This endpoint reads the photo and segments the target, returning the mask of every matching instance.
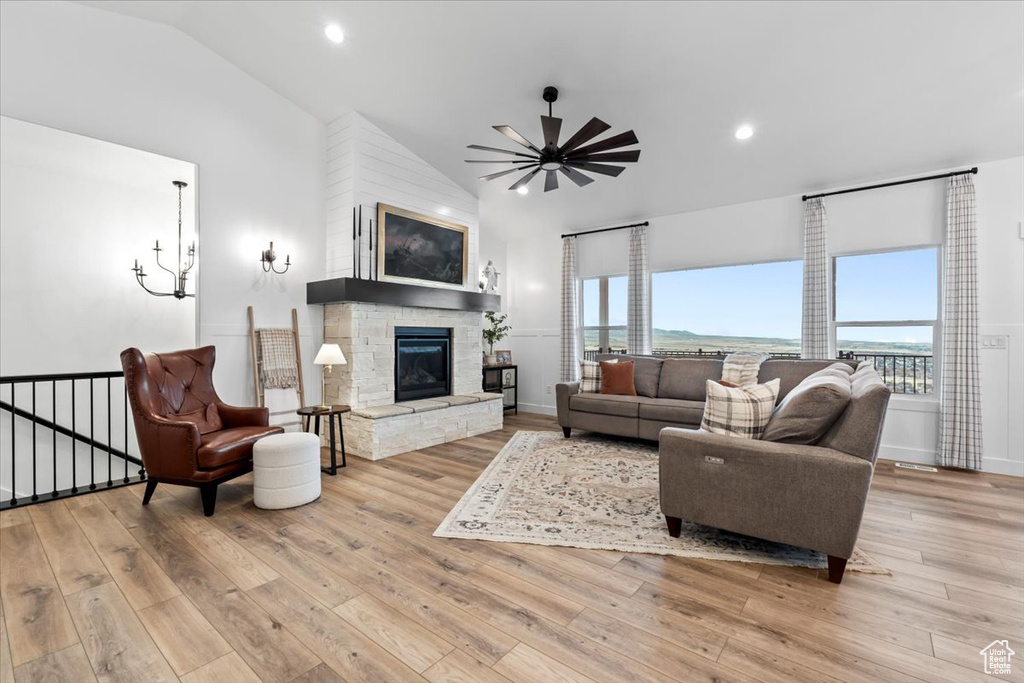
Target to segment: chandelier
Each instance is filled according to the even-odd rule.
[[[195,242],[189,245],[186,252],[187,261],[182,259],[182,191],[188,184],[182,181],[171,181],[178,189],[178,246],[177,271],[173,271],[160,263],[160,252],[164,250],[159,247],[159,240],[156,240],[153,250],[156,254],[156,260],[157,266],[170,274],[173,278],[174,288],[172,292],[162,292],[151,289],[145,284],[144,279],[147,275],[136,259],[134,267],[131,269],[135,274],[138,284],[148,293],[155,296],[172,296],[179,300],[188,297],[194,298],[196,294],[189,294],[185,291],[188,274],[195,265]]]

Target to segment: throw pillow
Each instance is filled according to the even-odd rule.
[[[580,375],[580,393],[600,393],[602,381],[601,366],[597,361],[581,360],[580,365],[581,370]],[[606,362],[617,362],[615,361],[603,361]]]
[[[814,444],[825,434],[846,409],[852,397],[850,375],[836,364],[808,376],[786,395],[774,412],[762,436],[764,440],[798,444]]]
[[[728,354],[724,360],[721,379],[742,386],[757,383],[761,363],[771,357],[767,354],[759,352],[745,351]]]
[[[634,381],[634,361],[623,362],[607,361],[601,361],[601,394],[636,396]]]
[[[223,423],[216,404],[210,403],[205,408],[186,414],[171,414],[164,416],[169,420],[173,422],[191,422],[196,424],[201,435],[216,431],[223,429]]]
[[[712,380],[708,380],[706,387],[707,396],[703,417],[700,428],[708,432],[750,439],[759,439],[771,417],[779,391],[780,379],[775,379],[765,384],[756,384],[732,388],[724,386]]]
[[[643,357],[635,357],[630,359],[634,362],[634,385],[637,395],[651,397],[657,397],[663,363],[663,359],[658,359]]]

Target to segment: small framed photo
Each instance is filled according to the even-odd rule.
[[[512,365],[512,354],[510,350],[496,350],[495,354],[498,365]]]

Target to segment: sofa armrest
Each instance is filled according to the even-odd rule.
[[[572,395],[579,393],[580,382],[556,383],[556,395],[557,417],[560,426],[565,427],[569,427],[569,400]]]
[[[269,409],[265,407],[243,407],[233,406],[223,403],[218,403],[218,411],[222,419],[225,428],[230,428],[252,426],[269,426]]]
[[[850,558],[859,529],[873,470],[871,462],[829,448],[743,439],[700,431],[668,428],[661,431],[659,468],[662,512],[667,515],[739,533],[815,550],[839,557]]]

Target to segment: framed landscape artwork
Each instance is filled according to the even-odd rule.
[[[441,287],[462,288],[466,285],[468,265],[468,227],[378,202],[378,271],[380,280]]]

